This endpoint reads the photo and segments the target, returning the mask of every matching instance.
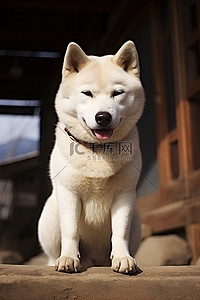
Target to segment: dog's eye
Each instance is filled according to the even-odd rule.
[[[124,93],[124,91],[122,90],[114,90],[112,94],[112,96],[113,98]]]
[[[80,92],[87,96],[93,98],[93,95],[91,91],[88,90]]]

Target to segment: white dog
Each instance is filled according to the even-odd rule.
[[[50,172],[53,188],[52,194],[46,202],[39,221],[39,239],[43,249],[49,258],[49,265],[55,264],[56,271],[77,272],[81,265],[85,268],[94,265],[109,265],[109,256],[112,262],[111,267],[114,271],[124,273],[132,273],[136,271],[136,263],[133,257],[139,245],[140,239],[140,218],[135,208],[136,188],[141,168],[141,158],[136,124],[142,113],[144,104],[144,92],[139,77],[139,64],[137,52],[133,42],[127,41],[116,54],[101,57],[87,56],[77,44],[71,42],[67,49],[62,72],[62,81],[56,99],[56,109],[59,120],[56,130],[56,139],[50,162]]]

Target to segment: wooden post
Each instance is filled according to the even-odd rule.
[[[193,224],[189,226],[189,239],[190,245],[193,255],[192,264],[195,264],[197,260],[200,256],[200,223],[196,224]]]

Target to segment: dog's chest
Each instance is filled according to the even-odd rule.
[[[94,179],[86,179],[81,185],[81,187],[80,192],[81,190],[80,196],[82,203],[82,217],[84,221],[90,224],[97,225],[103,223],[107,219],[110,217],[110,213],[113,200],[113,191],[111,187],[109,187],[107,180],[97,179],[92,178]]]

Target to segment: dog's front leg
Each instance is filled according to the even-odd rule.
[[[136,272],[136,262],[134,258],[130,256],[129,249],[129,240],[130,228],[133,214],[136,195],[135,194],[135,190],[131,192],[122,193],[118,195],[113,204],[111,212],[112,224],[112,253],[111,251],[112,266],[111,268],[115,271],[123,273],[132,273]]]
[[[56,193],[59,215],[60,219],[61,237],[61,253],[60,257],[56,260],[56,264],[55,266],[56,270],[60,271],[71,272],[77,272],[79,268],[80,262],[79,257],[80,259],[79,248],[79,234],[78,230],[80,217],[81,207],[81,203],[79,197],[74,193],[68,190],[61,184],[57,184],[56,189]]]

